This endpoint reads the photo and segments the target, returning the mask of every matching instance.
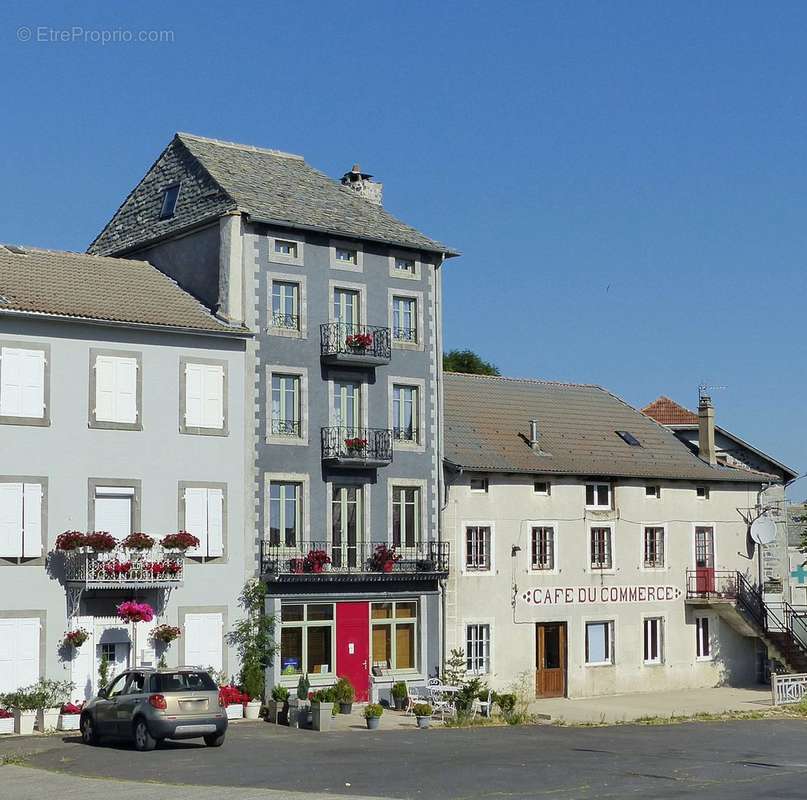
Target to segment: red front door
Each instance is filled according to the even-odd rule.
[[[714,593],[715,589],[714,548],[714,531],[712,527],[706,526],[696,526],[695,531],[695,555],[696,577],[696,590],[699,595],[708,595]]]
[[[355,687],[357,701],[362,702],[368,700],[370,675],[369,630],[369,602],[338,602],[336,606],[336,669],[338,677],[347,677]]]

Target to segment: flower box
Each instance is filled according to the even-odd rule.
[[[36,728],[42,733],[56,729],[61,711],[60,707],[52,708],[41,708],[36,711]]]
[[[243,705],[244,718],[250,720],[255,720],[259,719],[260,711],[262,705],[260,701],[251,701]]]
[[[14,733],[14,715],[9,712],[5,712],[5,715],[0,715],[0,735],[5,734],[10,734]]]
[[[37,711],[33,710],[22,711],[18,709],[14,709],[14,732],[20,735],[32,735],[34,730],[34,725],[37,715]]]
[[[228,720],[236,720],[244,718],[244,706],[241,704],[234,704],[226,706],[226,715]]]
[[[70,731],[79,730],[80,714],[74,713],[67,714],[63,713],[59,713],[57,729],[61,731]]]

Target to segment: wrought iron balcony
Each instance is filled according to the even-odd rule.
[[[300,420],[296,420],[273,418],[270,422],[270,435],[278,437],[300,438],[301,434],[301,424]]]
[[[323,362],[328,363],[368,366],[387,364],[391,361],[391,344],[390,329],[385,327],[371,326],[334,322],[321,324],[321,355]]]
[[[322,460],[338,467],[373,468],[389,465],[393,459],[392,438],[392,430],[386,429],[340,427],[321,428]]]
[[[63,558],[65,582],[91,589],[170,587],[179,586],[183,583],[185,554],[180,551],[169,551],[156,547],[148,551],[134,551],[117,548],[108,552],[96,552],[79,550],[54,553]]]
[[[278,329],[297,331],[299,330],[299,316],[297,315],[278,312],[272,312],[271,328]]]
[[[261,544],[261,573],[266,579],[304,582],[324,580],[361,580],[374,581],[434,579],[447,577],[449,569],[449,542],[429,542],[407,547],[389,547],[383,543],[366,542],[338,544],[322,541],[299,542],[296,546],[263,540]]]

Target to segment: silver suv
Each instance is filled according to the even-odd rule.
[[[193,667],[179,667],[171,669],[157,669],[143,668],[128,670],[115,678],[109,687],[87,703],[81,713],[80,728],[84,744],[96,745],[102,737],[133,739],[136,750],[145,751],[151,750],[163,739],[203,738],[207,746],[218,747],[223,744],[228,723],[225,709],[220,705],[218,689],[215,682],[206,670]]]

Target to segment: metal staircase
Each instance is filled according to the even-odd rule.
[[[687,602],[692,605],[707,606],[713,609],[730,625],[742,635],[759,637],[767,646],[770,653],[785,665],[790,672],[807,674],[807,609],[797,609],[785,601],[774,603],[766,603],[758,588],[751,584],[742,573],[713,571],[705,575],[701,570],[687,571]]]

